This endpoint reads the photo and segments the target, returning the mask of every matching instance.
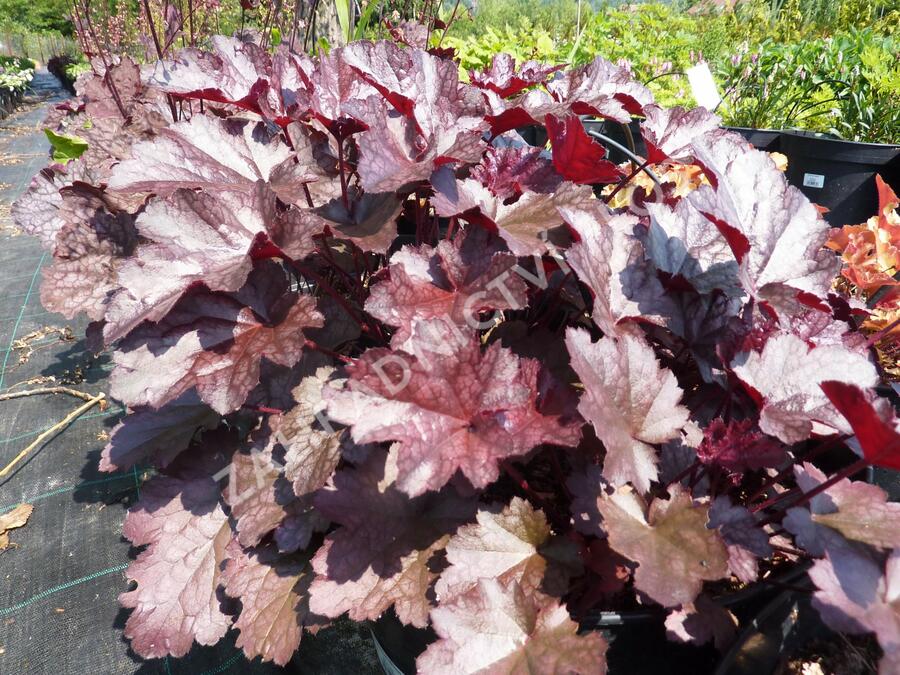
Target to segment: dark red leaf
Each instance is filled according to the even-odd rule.
[[[510,143],[503,145],[494,145],[489,148],[481,162],[471,170],[470,176],[486,187],[498,198],[505,200],[516,197],[525,192],[551,193],[558,189],[562,181],[561,177],[556,171],[541,149],[519,146]]]
[[[852,384],[840,381],[823,381],[820,386],[832,404],[849,423],[859,442],[866,459],[874,465],[896,470],[900,470],[900,436],[894,416],[883,405],[879,411],[872,404],[871,397],[867,396],[862,389]]]
[[[552,149],[552,157],[554,166],[563,178],[579,184],[591,184],[615,182],[623,177],[617,166],[605,159],[606,151],[587,134],[579,117],[573,114],[568,114],[563,121],[553,115],[549,115],[544,119]]]
[[[776,440],[766,436],[755,429],[755,424],[750,420],[724,422],[721,418],[715,418],[704,430],[704,438],[697,450],[698,457],[702,463],[717,466],[732,474],[733,480],[739,481],[744,472],[779,466],[785,457],[785,447]]]

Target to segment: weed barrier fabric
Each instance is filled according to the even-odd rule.
[[[215,647],[195,647],[186,657],[142,661],[131,652],[122,632],[129,612],[118,607],[117,596],[129,587],[123,571],[137,553],[121,535],[126,509],[138,499],[142,483],[153,474],[148,468],[107,475],[96,468],[107,435],[124,412],[120,404],[111,400],[105,411],[95,406],[26,457],[12,472],[0,480],[0,514],[25,501],[35,508],[26,525],[9,533],[10,545],[0,557],[0,673],[35,674],[101,673],[111,675],[138,673],[209,675],[216,673],[379,673],[377,658],[366,627],[340,623],[313,636],[305,635],[299,652],[288,668],[248,661],[234,644],[236,633]],[[0,131],[0,393],[61,384],[92,395],[108,391],[109,355],[94,357],[85,349],[85,320],[69,321],[42,308],[39,297],[41,270],[51,259],[34,239],[14,233],[7,208],[46,161],[47,145],[40,127],[47,106],[65,96],[52,76],[40,71],[26,109],[2,121]],[[4,466],[27,446],[84,402],[66,395],[43,395],[0,401],[0,466]]]

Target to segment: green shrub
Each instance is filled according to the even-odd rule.
[[[74,84],[79,74],[91,70],[91,65],[84,61],[67,54],[63,54],[51,57],[48,61],[47,68],[63,85],[69,91],[74,92]]]
[[[0,90],[19,94],[25,90],[32,79],[35,64],[27,59],[23,59],[16,57],[0,57]]]
[[[36,71],[36,65],[34,61],[23,57],[9,56],[4,56],[0,55],[0,67],[7,69],[24,70]]]
[[[786,45],[766,40],[744,54],[738,63],[719,63],[719,80],[729,83],[729,92],[720,112],[728,123],[740,126],[805,129],[831,132],[848,139],[892,143],[900,138],[900,110],[895,106],[900,90],[896,56],[900,41],[895,37],[876,34],[873,30],[852,30],[832,36]]]
[[[599,55],[629,67],[637,80],[646,83],[662,106],[695,105],[683,71],[702,59],[710,64],[725,98],[718,111],[727,125],[784,128],[799,128],[831,132],[849,139],[892,143],[900,138],[898,96],[900,81],[897,37],[892,36],[900,15],[888,2],[853,0],[817,4],[816,0],[751,0],[740,3],[735,11],[701,11],[657,2],[599,9],[582,13],[580,32],[561,1],[549,4],[558,17],[569,16],[569,25],[552,23],[539,3],[532,12],[521,9],[521,0],[489,0],[470,18],[453,26],[443,44],[456,48],[464,71],[487,67],[495,53],[508,52],[520,60],[585,63]]]
[[[66,65],[64,71],[68,79],[74,82],[82,74],[91,70],[90,64],[86,62],[78,62]]]
[[[577,31],[578,17],[577,1],[571,0],[480,0],[475,4],[475,9],[452,26],[451,33],[456,38],[478,37],[484,34],[490,29],[502,31],[507,27],[518,28],[524,25],[545,33],[555,40],[574,39]],[[589,3],[584,1],[582,8],[582,23],[588,18],[591,12]]]

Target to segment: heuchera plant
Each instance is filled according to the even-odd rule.
[[[356,42],[312,58],[219,36],[208,53],[191,49],[142,70],[126,58],[79,81],[79,96],[54,110],[50,126],[89,143],[80,159],[44,169],[15,207],[15,220],[53,251],[41,288],[45,306],[69,318],[86,313],[92,347],[113,349],[112,395],[129,408],[102,454],[102,469],[155,468],[125,520],[125,536],[142,550],[126,572],[133,585],[119,600],[132,611],[124,631],[142,657],[181,656],[234,630],[246,655],[285,664],[303,637],[343,615],[365,622],[392,610],[405,625],[434,628],[437,638],[418,659],[422,672],[605,672],[606,641],[597,633],[577,631],[596,611],[656,607],[674,640],[727,644],[734,619],[719,600],[736,586],[754,585],[812,557],[816,606],[838,630],[876,632],[885,652],[886,673],[900,660],[899,510],[878,487],[850,479],[867,465],[900,468],[900,437],[865,335],[855,330],[861,305],[831,290],[842,261],[826,246],[830,230],[815,206],[787,182],[772,159],[726,131],[707,110],[661,109],[626,72],[602,59],[568,71],[499,57],[464,84],[450,55],[415,44]],[[625,123],[639,115],[649,155],[642,167],[613,165],[581,125],[582,114]],[[861,456],[827,475],[815,463],[848,446]],[[527,147],[514,129],[537,124],[548,132],[548,148]],[[619,190],[644,169],[651,183]]]

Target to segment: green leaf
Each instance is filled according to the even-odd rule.
[[[354,39],[359,40],[363,38],[368,27],[370,19],[375,9],[381,4],[382,4],[380,0],[369,0],[364,9],[361,16],[357,22],[354,35]]]
[[[350,42],[351,36],[350,14],[351,10],[350,0],[335,0],[335,6],[337,17],[345,44]]]
[[[52,157],[53,161],[64,164],[72,160],[79,158],[88,148],[88,143],[84,140],[78,137],[64,134],[57,134],[49,129],[43,129],[53,149]]]

